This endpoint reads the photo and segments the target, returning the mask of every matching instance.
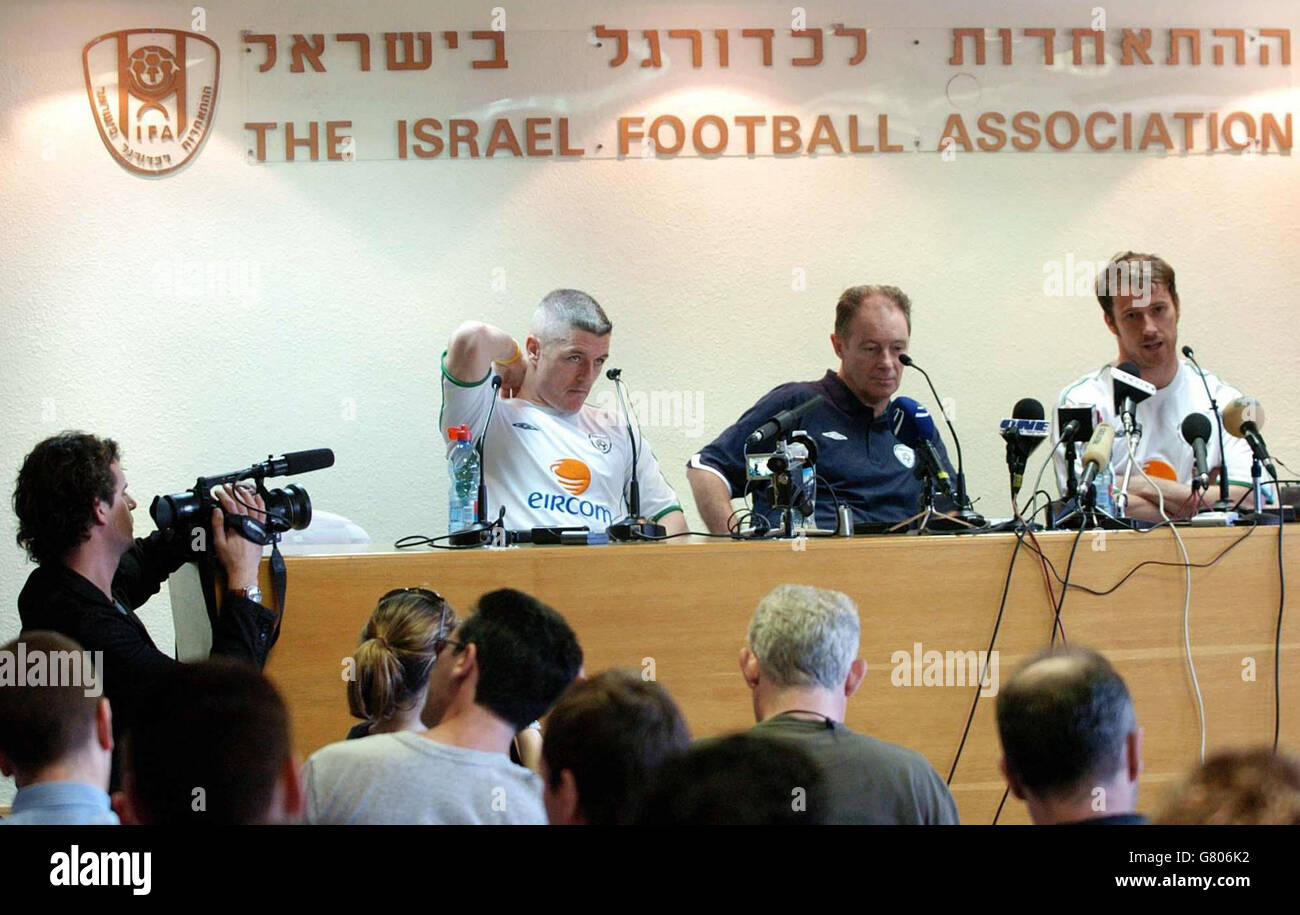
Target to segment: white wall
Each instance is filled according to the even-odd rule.
[[[861,282],[898,283],[914,300],[913,354],[955,401],[972,490],[990,515],[1006,514],[1005,471],[994,424],[1024,395],[1051,403],[1064,383],[1115,355],[1094,299],[1044,297],[1042,264],[1067,255],[1098,260],[1126,247],[1162,253],[1179,271],[1183,336],[1213,368],[1269,408],[1268,440],[1276,452],[1300,467],[1300,412],[1295,411],[1300,228],[1296,159],[1039,153],[960,156],[950,164],[933,155],[777,160],[368,162],[255,167],[245,164],[239,32],[357,29],[483,27],[493,5],[506,5],[512,28],[585,28],[598,21],[660,27],[788,20],[790,3],[718,5],[587,3],[454,3],[451,15],[423,2],[208,3],[207,27],[226,59],[215,133],[195,163],[175,176],[149,182],[127,174],[106,154],[90,117],[80,67],[81,47],[100,33],[138,25],[189,28],[191,3],[6,3],[0,10],[0,186],[3,196],[0,488],[0,640],[19,631],[15,601],[29,568],[13,540],[12,479],[36,441],[62,428],[82,428],[119,439],[144,531],[150,497],[282,450],[329,446],[339,455],[335,469],[304,479],[316,505],[352,517],[380,541],[445,527],[445,480],[437,433],[438,357],[452,328],[465,317],[483,318],[523,334],[535,300],[559,284],[591,291],[614,319],[613,358],[637,389],[704,391],[704,439],[677,427],[645,430],[671,480],[690,503],[682,464],[695,449],[778,381],[818,377],[833,362],[827,336],[840,289]],[[1024,2],[997,4],[942,2],[920,13],[903,3],[809,5],[810,19],[863,21],[875,27],[1084,25],[1090,4]],[[1230,5],[1159,1],[1106,4],[1112,26],[1300,26],[1298,8],[1281,0]],[[176,300],[153,295],[153,266],[178,251],[187,259],[256,260],[261,277],[261,305],[215,298]],[[157,599],[141,613],[164,651],[172,645],[169,610]],[[901,393],[931,401],[920,376],[907,376]],[[507,291],[490,290],[494,267],[506,268]],[[807,291],[790,290],[794,267],[807,270]],[[355,420],[342,418],[346,399],[355,401]]]

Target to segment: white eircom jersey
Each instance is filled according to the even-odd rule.
[[[1136,452],[1138,463],[1149,476],[1189,484],[1194,473],[1194,455],[1191,447],[1182,436],[1181,427],[1186,415],[1199,412],[1207,416],[1215,433],[1207,444],[1207,464],[1212,473],[1220,467],[1220,453],[1216,423],[1203,382],[1193,367],[1184,361],[1171,383],[1137,406],[1136,416],[1143,431]],[[1117,430],[1110,466],[1117,479],[1121,478],[1129,462],[1128,443],[1114,408],[1113,386],[1108,365],[1081,378],[1063,390],[1059,402],[1060,406],[1095,406],[1094,417],[1111,424]],[[1250,486],[1252,454],[1246,441],[1225,433],[1224,441],[1230,482],[1235,485]],[[1241,393],[1208,371],[1205,378],[1220,410]],[[1063,493],[1066,479],[1064,449],[1059,449],[1054,456],[1059,486]],[[1055,410],[1052,417],[1052,441],[1059,433]],[[1076,473],[1081,472],[1081,461],[1076,461]],[[1167,506],[1171,512],[1178,506]]]
[[[627,494],[632,475],[632,450],[626,425],[615,413],[587,406],[569,415],[519,398],[498,398],[485,441],[483,474],[487,489],[487,509],[480,508],[480,519],[495,520],[500,506],[505,506],[504,526],[511,530],[556,526],[586,526],[600,532],[627,516]],[[445,442],[448,427],[468,425],[476,443],[483,434],[494,392],[488,376],[472,384],[454,378],[443,364],[442,371],[442,407],[438,424]],[[637,456],[641,514],[653,521],[681,508],[673,488],[668,484],[652,451],[638,435]]]

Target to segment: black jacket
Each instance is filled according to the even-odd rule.
[[[115,735],[121,735],[141,710],[140,703],[154,676],[179,662],[160,652],[134,610],[159,591],[162,582],[187,560],[186,544],[169,542],[160,531],[138,540],[121,559],[111,588],[118,607],[91,582],[62,563],[42,565],[31,573],[17,601],[23,631],[52,630],[73,639],[86,651],[103,651],[102,684],[112,708]],[[277,637],[279,613],[242,597],[227,594],[214,629],[211,653],[245,660],[262,667]]]

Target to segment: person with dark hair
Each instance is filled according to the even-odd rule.
[[[1097,274],[1094,287],[1104,322],[1117,343],[1118,354],[1114,361],[1074,381],[1061,392],[1059,406],[1092,406],[1096,420],[1112,424],[1116,433],[1110,466],[1118,485],[1130,462],[1128,440],[1115,408],[1113,371],[1120,363],[1134,363],[1142,379],[1155,386],[1155,393],[1137,405],[1136,416],[1143,433],[1134,450],[1145,476],[1134,467],[1129,479],[1127,517],[1159,522],[1159,490],[1169,517],[1193,515],[1200,509],[1191,498],[1191,484],[1195,471],[1194,450],[1181,433],[1183,420],[1194,412],[1207,416],[1212,430],[1216,423],[1207,387],[1221,410],[1242,393],[1208,371],[1202,380],[1194,364],[1179,359],[1178,332],[1181,305],[1173,267],[1156,254],[1127,251],[1115,255]],[[1250,475],[1252,454],[1245,440],[1229,435],[1224,438],[1231,500],[1246,499],[1246,506],[1253,506]],[[1206,449],[1207,468],[1214,479],[1223,472],[1217,440]],[[1058,485],[1064,495],[1067,485],[1067,471],[1063,449],[1054,454]],[[1054,410],[1052,440],[1060,433]],[[1076,464],[1076,474],[1082,471],[1081,458]]]
[[[1089,648],[1073,648],[1042,652],[1022,667],[1000,691],[995,709],[1003,753],[1000,766],[1012,794],[1025,802],[1032,820],[1037,825],[1082,823],[1127,825],[1146,823],[1145,817],[1136,813],[1138,780],[1142,767],[1142,730],[1138,727],[1132,700],[1124,681],[1103,656]]]
[[[514,735],[544,714],[582,669],[582,651],[572,630],[558,612],[525,593],[503,588],[481,596],[474,611],[438,644],[424,711],[429,731],[380,734],[326,746],[309,757],[304,773],[308,822],[331,824],[540,824],[546,821],[540,777],[508,759]]]
[[[542,750],[542,777],[545,784],[544,800],[550,824],[616,825],[630,822],[635,813],[636,797],[666,757],[689,749],[690,734],[683,716],[667,690],[654,681],[646,681],[635,671],[611,670],[571,684],[548,714]]]
[[[240,825],[295,822],[302,811],[302,793],[297,764],[292,755],[288,709],[274,686],[252,664],[220,658],[172,667],[156,678],[146,697],[151,714],[138,719],[125,736],[123,820],[129,824],[166,825]]]
[[[656,770],[638,808],[636,824],[650,826],[776,825],[821,825],[827,821],[828,805],[824,775],[812,757],[795,743],[751,734],[702,741],[684,753],[669,757]]]
[[[39,685],[0,673],[0,773],[13,777],[18,789],[12,804],[12,814],[0,823],[42,825],[111,825],[119,823],[107,793],[114,742],[109,701],[100,694],[98,675],[92,660],[77,643],[54,632],[31,631],[0,647],[0,670],[16,671],[19,664],[38,663],[44,672]]]
[[[459,621],[455,612],[437,592],[421,587],[393,589],[382,597],[361,635],[361,641],[352,658],[353,666],[347,687],[349,710],[354,717],[364,719],[347,732],[347,739],[401,731],[422,731],[427,727],[425,710],[429,689],[429,678],[436,660],[436,649]],[[540,726],[536,721],[516,734],[510,758],[536,771],[540,763]]]
[[[826,777],[826,821],[838,825],[956,825],[960,818],[947,785],[923,754],[850,729],[845,723],[848,699],[857,691],[866,674],[866,662],[858,656],[860,644],[859,608],[842,592],[789,583],[773,589],[761,599],[750,621],[747,646],[740,651],[740,671],[750,691],[756,724],[750,733],[796,744],[816,761]]]
[[[19,595],[18,608],[23,628],[56,631],[76,641],[87,651],[103,652],[103,689],[113,705],[115,732],[120,735],[146,709],[140,698],[153,678],[179,662],[161,652],[134,611],[159,590],[163,581],[191,557],[189,538],[157,530],[144,539],[133,539],[134,500],[129,494],[116,442],[84,433],[66,432],[41,441],[23,461],[12,501],[19,522],[17,541],[38,564]],[[242,490],[241,500],[255,507],[251,511],[237,504],[234,489],[217,490],[220,508],[213,509],[211,535],[215,554],[226,575],[227,590],[212,632],[212,654],[241,658],[262,666],[278,635],[279,613],[261,605],[257,578],[263,547],[225,531],[223,513],[247,513],[262,519],[263,501],[249,489]]]
[[[686,524],[679,500],[639,430],[635,428],[636,466],[626,423],[617,413],[586,404],[587,397],[605,370],[613,325],[595,298],[577,289],[556,289],[546,295],[535,309],[530,332],[522,345],[508,332],[489,324],[468,320],[455,330],[441,359],[442,399],[440,429],[451,448],[449,428],[468,426],[475,441],[487,436],[482,468],[489,504],[479,507],[479,519],[494,520],[503,507],[508,528],[585,525],[600,531],[625,518],[629,488],[635,473],[643,516],[664,526],[669,534],[686,532]],[[499,392],[488,382],[498,373],[502,380]]]
[[[771,439],[751,448],[745,440],[777,413],[800,405],[819,395],[823,401],[804,414],[797,425],[814,439],[817,448],[815,518],[818,528],[834,531],[837,525],[836,502],[848,506],[856,522],[899,522],[916,514],[923,486],[915,474],[917,455],[897,438],[888,423],[888,411],[905,369],[900,359],[908,351],[911,329],[911,301],[900,288],[888,285],[863,285],[846,288],[837,303],[834,330],[829,339],[840,366],[817,381],[784,383],[765,394],[730,427],[688,460],[687,474],[700,515],[711,533],[726,533],[733,513],[732,500],[752,495],[755,514],[774,524],[780,519],[780,510],[773,510],[766,485],[753,481],[747,459],[752,451],[773,451]],[[936,444],[948,473],[953,474],[941,441]],[[944,510],[950,507],[942,496],[935,504]]]
[[[1255,825],[1300,826],[1300,758],[1266,747],[1224,750],[1212,755],[1169,791],[1155,820],[1158,825]]]

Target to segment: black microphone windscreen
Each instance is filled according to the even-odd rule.
[[[615,368],[609,368],[605,373],[607,378],[612,381],[618,380],[621,375],[621,369]]]
[[[1131,361],[1127,361],[1119,364],[1116,368],[1133,376],[1140,378],[1141,374],[1140,370],[1136,363]]]
[[[913,361],[910,356],[906,353],[901,353],[898,358],[901,364],[909,367],[913,365]]]
[[[293,475],[330,467],[335,463],[335,457],[332,449],[324,448],[305,451],[286,453],[284,457],[286,468],[285,475]]]
[[[1012,417],[1016,419],[1041,420],[1045,418],[1045,411],[1043,405],[1038,400],[1031,398],[1025,398],[1018,401],[1015,405],[1013,409]]]
[[[1198,438],[1204,441],[1209,441],[1212,434],[1212,427],[1209,419],[1202,413],[1192,413],[1187,416],[1182,423],[1181,428],[1182,436],[1189,445]]]
[[[1189,359],[1194,357],[1194,351],[1190,346],[1184,345],[1181,350],[1182,354]]]

